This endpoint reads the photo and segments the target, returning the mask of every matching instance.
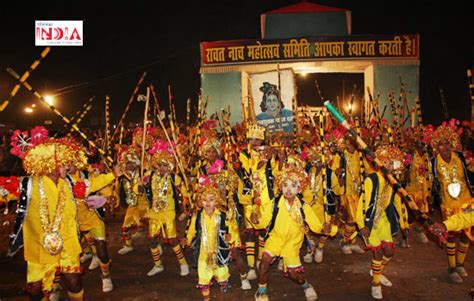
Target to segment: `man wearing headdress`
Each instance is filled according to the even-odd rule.
[[[435,156],[432,161],[432,166],[434,177],[434,186],[433,191],[435,195],[435,201],[439,202],[440,207],[443,220],[447,219],[451,216],[459,212],[461,207],[467,203],[469,199],[473,197],[472,193],[465,161],[461,149],[459,136],[457,132],[457,122],[453,120],[446,124],[446,122],[435,130],[431,139],[431,143]],[[446,245],[446,250],[448,257],[448,271],[449,279],[455,283],[462,283],[462,277],[466,277],[467,273],[464,267],[464,262],[470,243],[464,231],[452,231],[448,233],[448,241]],[[458,242],[458,248],[455,247]]]
[[[105,204],[105,197],[98,195],[99,191],[112,183],[117,178],[121,176],[122,172],[118,166],[115,166],[113,172],[102,174],[89,173],[87,169],[87,158],[84,151],[81,146],[76,146],[76,164],[71,168],[70,172],[66,178],[70,184],[77,203],[77,212],[80,232],[86,235],[87,242],[95,251],[89,269],[92,270],[99,267],[101,271],[102,285],[103,292],[109,292],[113,290],[113,286],[110,274],[109,268],[111,260],[108,254],[104,218],[103,204],[95,204],[99,202]]]
[[[254,222],[259,216],[271,214],[271,200],[273,200],[276,191],[274,186],[273,173],[276,167],[273,159],[268,147],[263,146],[265,135],[265,128],[255,124],[251,124],[247,129],[248,149],[239,153],[239,157],[240,165],[235,169],[243,185],[242,193],[239,197],[240,201],[244,208],[245,226],[245,242],[247,261],[249,266],[248,279],[253,281],[257,277],[255,269],[255,241],[258,236],[259,248],[259,253],[258,258],[261,258],[264,241],[260,232],[265,228],[257,225]]]
[[[226,160],[222,160],[222,152],[220,142],[215,138],[207,138],[202,144],[200,151],[205,159],[206,164],[202,166],[201,172],[200,176],[205,175],[212,181],[217,184],[222,197],[225,201],[222,210],[225,211],[229,227],[233,227],[234,235],[229,243],[231,255],[239,272],[241,283],[241,289],[246,290],[251,289],[251,284],[247,278],[248,266],[244,261],[239,250],[244,247],[239,232],[239,227],[241,220],[241,215],[239,195],[242,195],[243,187],[243,183],[239,179],[237,174]]]
[[[364,253],[364,250],[357,244],[356,237],[356,223],[355,223],[358,201],[361,193],[363,181],[361,170],[363,165],[361,158],[362,154],[357,149],[357,143],[353,138],[348,137],[345,142],[345,146],[341,158],[344,163],[342,164],[343,168],[342,173],[344,174],[340,178],[342,183],[343,191],[342,195],[340,197],[341,201],[340,206],[341,210],[340,215],[343,222],[343,234],[344,238],[341,241],[341,249],[344,254],[350,254],[353,252],[360,253]]]
[[[365,178],[363,192],[360,197],[357,208],[356,221],[368,249],[372,251],[373,258],[370,272],[372,276],[371,296],[375,299],[383,299],[381,284],[389,287],[393,284],[382,273],[394,255],[395,243],[392,238],[399,233],[400,229],[404,229],[408,226],[407,221],[406,209],[401,201],[401,197],[385,177],[380,169]],[[380,146],[375,153],[377,159],[379,159],[387,170],[392,173],[399,173],[403,171],[404,167],[404,154],[396,146]]]
[[[50,138],[46,129],[42,127],[34,127],[29,138],[27,132],[16,131],[12,137],[12,153],[23,159],[23,166],[28,175],[21,180],[20,191],[20,199],[15,229],[9,254],[15,254],[22,245],[24,249],[24,257],[27,262],[27,279],[29,296],[33,300],[41,300],[48,297],[53,288],[53,282],[56,274],[63,274],[67,288],[69,300],[83,300],[84,291],[81,280],[81,269],[79,257],[81,250],[79,241],[76,205],[73,194],[69,185],[65,178],[75,159],[74,150],[68,141]]]
[[[122,239],[124,243],[123,247],[117,252],[121,255],[124,255],[134,250],[132,243],[132,230],[136,230],[142,223],[142,219],[145,217],[148,210],[148,206],[142,179],[140,173],[140,165],[142,164],[139,158],[137,150],[131,147],[127,149],[123,150],[119,153],[119,162],[124,173],[119,179],[119,191],[120,203],[123,208],[127,208],[122,227]]]
[[[181,242],[183,246],[190,246],[192,243],[194,248],[193,259],[197,265],[198,275],[198,283],[197,288],[199,288],[205,301],[210,300],[210,287],[214,278],[217,281],[220,287],[221,292],[227,292],[228,286],[230,257],[230,243],[238,236],[237,227],[230,225],[236,221],[227,217],[225,201],[219,188],[217,183],[213,181],[203,174],[199,179],[197,204],[198,210],[192,217],[186,236]]]
[[[304,190],[308,182],[307,176],[304,171],[302,165],[295,160],[286,165],[282,173],[279,173],[276,181],[281,193],[277,195],[272,204],[271,215],[263,215],[256,221],[266,228],[264,251],[259,267],[258,279],[259,287],[255,296],[255,300],[260,301],[268,301],[269,299],[267,292],[268,274],[269,268],[275,257],[281,257],[287,274],[290,280],[300,285],[303,290],[307,300],[317,300],[317,294],[312,285],[308,283],[304,276],[304,269],[301,263],[299,253],[305,236],[310,234],[311,231],[321,233],[334,235],[337,231],[337,227],[326,224],[318,218],[314,211],[299,197]]]
[[[418,125],[420,126],[407,128],[406,133],[407,144],[410,154],[410,164],[407,171],[407,183],[405,188],[407,192],[413,199],[418,207],[423,213],[428,214],[431,201],[432,171],[430,157],[425,145],[422,125]],[[418,236],[419,241],[423,243],[427,243],[428,239],[422,229],[421,225],[415,224],[414,228]]]
[[[150,248],[154,265],[147,275],[152,276],[163,271],[164,269],[161,259],[161,252],[159,244],[159,238],[164,238],[171,246],[178,260],[180,267],[180,275],[185,276],[189,274],[189,268],[182,249],[177,238],[176,217],[176,212],[181,210],[181,200],[185,198],[189,199],[188,193],[182,178],[174,172],[176,162],[172,154],[172,145],[158,138],[149,151],[151,155],[150,164],[151,170],[147,177],[147,181],[145,189],[149,207],[147,216],[149,221],[149,228]]]

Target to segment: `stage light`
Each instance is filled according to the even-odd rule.
[[[25,113],[29,114],[33,113],[34,110],[32,108],[28,107],[27,106],[24,110]]]
[[[54,100],[53,97],[49,96],[45,96],[44,98],[46,102],[50,105],[53,105],[54,104]]]

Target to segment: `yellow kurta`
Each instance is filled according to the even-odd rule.
[[[77,200],[77,212],[80,230],[84,232],[91,231],[95,239],[105,239],[105,227],[104,222],[97,215],[94,209],[89,209],[84,201],[85,200]],[[86,180],[81,178],[80,171],[71,176],[74,182],[84,181],[88,183],[88,188],[86,192],[86,196],[90,196],[90,193],[98,191],[111,183],[115,178],[113,173],[103,174],[91,174],[90,179]]]
[[[253,202],[248,202],[251,204],[244,204],[245,227],[260,230],[265,229],[252,223],[250,218],[252,213],[255,212],[261,216],[265,215],[271,215],[271,200],[269,194],[268,185],[265,174],[266,163],[258,170],[258,166],[260,155],[252,149],[250,158],[247,158],[242,152],[239,156],[240,160],[245,171],[251,175],[251,179],[253,186],[253,191],[252,198],[240,195],[239,197],[242,197],[242,200],[246,200],[251,201],[255,196],[257,191],[259,192],[259,196],[261,201],[261,205],[253,204]],[[275,174],[277,165],[273,158],[271,161],[272,174]],[[277,192],[276,185],[275,184],[273,192],[275,196]]]
[[[449,163],[445,162],[439,153],[436,158],[436,173],[440,186],[441,208],[443,220],[445,220],[450,217],[450,216],[459,212],[461,207],[466,204],[471,197],[465,176],[462,162],[456,153],[451,153],[451,159]],[[461,187],[460,195],[456,198],[451,197],[448,192],[448,185],[453,182],[457,182],[460,183]]]
[[[432,170],[431,165],[428,154],[426,152],[420,155],[416,150],[413,155],[412,161],[412,165],[408,176],[409,180],[407,185],[406,190],[410,196],[412,196],[414,200],[418,207],[423,212],[427,213],[429,210],[428,199],[431,195],[432,180],[430,176],[432,174]]]
[[[325,222],[323,221],[329,222],[330,216],[325,212],[324,203],[324,198],[322,178],[322,169],[316,176],[316,168],[312,167],[309,172],[309,184],[303,192],[303,199],[305,203],[310,206],[317,216],[320,221]]]
[[[264,252],[268,253],[272,256],[278,256],[283,258],[285,266],[289,268],[297,268],[301,265],[299,253],[304,237],[303,227],[304,223],[300,214],[301,202],[297,197],[291,206],[283,195],[275,202],[278,202],[278,213],[273,227],[265,243]],[[324,224],[317,216],[310,206],[304,205],[303,210],[305,216],[305,220],[311,230],[316,233],[320,233]],[[335,235],[337,231],[337,226],[332,226],[330,235]],[[263,224],[268,224],[269,221],[262,220]]]
[[[176,214],[175,201],[173,195],[172,181],[171,176],[165,176],[161,177],[156,173],[154,173],[152,178],[150,178],[153,197],[151,203],[151,207],[148,211],[147,216],[149,219],[149,236],[152,237],[162,235],[165,239],[176,238],[177,234],[176,227]],[[175,188],[180,191],[183,197],[189,197],[180,177],[176,174],[175,179]],[[166,193],[162,196],[159,195],[158,187],[164,187],[167,186]]]
[[[346,161],[346,168],[345,191],[341,198],[341,205],[347,210],[348,216],[346,222],[354,222],[356,217],[357,208],[358,202],[360,195],[360,189],[362,185],[362,180],[360,174],[360,154],[358,151],[354,151],[352,154],[345,150],[344,154]]]
[[[332,157],[332,161],[330,163],[330,168],[333,172],[332,171],[331,182],[331,188],[335,194],[335,195],[340,196],[344,194],[344,186],[339,183],[338,175],[336,174],[336,170],[341,167],[341,157],[339,153],[337,153]]]
[[[134,205],[129,204],[127,208],[122,228],[131,228],[129,227],[140,225],[142,217],[145,217],[148,211],[148,203],[146,199],[145,193],[139,192],[139,187],[141,184],[139,180],[139,175],[137,170],[131,177],[132,178],[131,189],[133,191],[127,191],[126,187],[125,189],[127,195],[127,198],[132,197],[136,198],[136,204]],[[124,181],[128,181],[128,179],[124,179]]]
[[[370,234],[368,242],[368,247],[378,247],[384,243],[389,243],[393,242],[390,223],[386,215],[385,211],[389,204],[393,191],[392,187],[386,180],[382,173],[377,172],[378,182],[379,180],[378,191],[375,195],[376,199],[374,203],[375,216],[380,215],[378,219],[374,218],[374,222]],[[367,177],[364,182],[364,192],[360,197],[357,209],[356,222],[360,230],[366,226],[364,212],[366,212],[371,202],[371,197],[373,188],[373,184],[371,179]],[[394,205],[399,217],[400,229],[407,229],[407,222],[406,209],[402,203],[399,194],[397,193],[394,198]]]
[[[218,224],[221,214],[219,210],[215,209],[213,213],[209,215],[203,210],[201,213],[201,234],[200,251],[198,259],[198,281],[199,285],[209,285],[212,278],[216,277],[218,282],[226,281],[230,277],[228,266],[218,266],[217,263],[218,235]],[[191,220],[190,226],[187,233],[186,237],[189,243],[196,237],[196,219],[197,215],[194,215]],[[234,232],[236,228],[231,225],[227,224],[232,243],[233,238],[238,236],[238,232]],[[208,261],[210,255],[214,260],[214,264],[210,265]]]
[[[31,198],[26,216],[23,225],[24,255],[26,261],[41,264],[59,264],[61,256],[64,252],[70,257],[79,259],[79,255],[81,251],[78,234],[78,228],[76,212],[76,207],[72,192],[67,181],[59,178],[57,186],[49,177],[42,176],[45,195],[48,201],[49,216],[51,221],[54,217],[56,212],[56,208],[60,191],[63,191],[66,201],[62,215],[62,220],[60,225],[59,232],[63,239],[63,248],[60,254],[56,255],[50,255],[43,247],[43,237],[44,233],[40,221],[39,206],[40,202],[39,183],[39,177],[32,177],[32,187]]]

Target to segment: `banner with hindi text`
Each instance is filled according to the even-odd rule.
[[[284,40],[239,40],[208,42],[201,43],[201,66],[214,65],[233,64],[237,63],[297,61],[324,60],[351,59],[398,59],[402,58],[419,59],[419,34],[401,34],[399,35],[370,35],[314,38],[299,38]]]

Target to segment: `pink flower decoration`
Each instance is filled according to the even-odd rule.
[[[48,137],[48,131],[45,127],[41,126],[35,126],[31,131],[31,139],[30,143],[33,145],[37,145],[44,142]]]
[[[309,155],[307,149],[304,149],[301,153],[300,159],[303,161],[306,161],[309,157]]]
[[[155,142],[152,146],[149,151],[149,153],[153,155],[154,154],[157,152],[166,152],[170,154],[172,154],[172,147],[169,143],[164,141],[160,139],[159,139],[155,141]]]
[[[411,164],[412,158],[411,154],[407,153],[406,153],[405,157],[405,161],[404,162],[405,166],[409,166]]]
[[[216,160],[211,166],[208,171],[210,175],[211,174],[216,174],[222,171],[224,167],[224,162],[221,160]]]
[[[202,187],[212,184],[212,181],[206,176],[202,174],[201,175],[198,180],[198,183],[200,187]]]

